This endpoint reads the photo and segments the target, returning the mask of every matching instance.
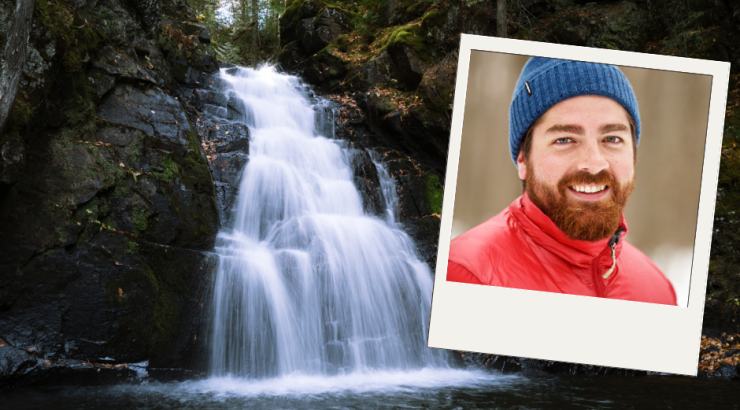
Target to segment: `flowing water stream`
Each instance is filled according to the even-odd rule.
[[[448,369],[445,351],[425,348],[432,289],[431,271],[416,255],[412,241],[395,224],[394,207],[396,203],[394,181],[378,162],[382,190],[387,208],[383,219],[365,214],[360,193],[353,183],[351,150],[345,149],[342,142],[331,139],[332,124],[325,128],[317,118],[325,118],[327,107],[309,94],[297,79],[266,67],[259,70],[241,69],[220,72],[227,96],[244,113],[237,120],[250,127],[249,159],[241,178],[233,226],[219,233],[216,248],[220,261],[215,284],[211,366],[212,376],[256,379],[308,376],[336,376],[356,373]]]

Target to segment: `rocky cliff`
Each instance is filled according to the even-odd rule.
[[[104,371],[123,378],[134,374],[127,364],[148,361],[150,367],[192,368],[200,343],[200,308],[213,267],[212,249],[219,224],[214,183],[194,124],[196,119],[181,97],[188,89],[180,87],[194,70],[215,72],[207,29],[198,23],[186,1],[37,0],[21,87],[6,131],[0,138],[0,384],[51,381]],[[15,0],[0,1],[0,34],[8,28]]]

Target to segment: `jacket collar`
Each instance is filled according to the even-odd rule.
[[[509,208],[512,214],[519,222],[525,233],[538,245],[572,264],[584,267],[590,266],[596,258],[603,254],[608,247],[609,238],[594,242],[583,241],[570,239],[555,225],[553,221],[540,210],[531,200],[526,192],[511,204]],[[628,233],[626,221],[622,214],[619,227],[625,230],[621,234],[621,239]],[[622,239],[616,244],[616,256],[619,256],[622,247]]]

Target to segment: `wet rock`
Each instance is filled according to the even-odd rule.
[[[404,231],[412,238],[418,253],[421,260],[427,263],[434,275],[436,265],[439,239],[440,225],[440,215],[427,215],[427,216],[407,218],[403,223]]]
[[[20,140],[17,136],[8,138],[0,146],[0,185],[5,184],[9,185],[15,183],[21,178],[23,169],[25,162],[25,148]]]
[[[740,378],[740,376],[738,373],[738,368],[740,365],[736,366],[730,365],[721,365],[715,372],[715,376],[727,379],[736,379]]]
[[[141,20],[144,30],[153,35],[155,30],[159,25],[161,17],[161,9],[159,0],[131,0],[131,4],[135,7],[137,14]]]
[[[130,84],[118,84],[115,89],[100,105],[97,114],[100,118],[116,123],[136,128],[151,136],[156,136],[166,141],[186,146],[190,142],[187,134],[191,132],[188,120],[181,108],[179,102],[172,97],[166,94],[159,87],[147,87],[143,89]]]
[[[137,18],[137,11],[132,9],[129,4],[116,0],[99,0],[95,8],[95,13],[89,17],[96,23],[97,28],[101,30],[117,49],[129,48],[136,36],[142,34],[142,27]],[[136,0],[136,7],[146,10],[149,5],[156,7],[152,0]],[[155,19],[151,15],[147,19],[150,24]],[[151,27],[146,29],[148,34],[151,35]]]
[[[181,90],[164,58],[168,38],[155,42],[151,29],[159,26],[160,4],[178,25],[196,21],[187,2],[174,0],[122,2],[118,0],[98,0],[72,11],[69,4],[48,4],[36,14],[29,47],[33,49],[15,108],[14,124],[0,140],[0,325],[0,390],[9,383],[80,382],[91,383],[104,379],[107,367],[86,365],[87,361],[106,358],[106,366],[147,359],[164,367],[194,367],[197,353],[207,339],[200,316],[215,262],[206,252],[212,250],[219,225],[215,188],[201,144],[180,101],[174,97]],[[216,65],[199,54],[185,61],[184,80],[195,85],[205,76],[192,68]],[[189,38],[202,55],[207,34]],[[127,379],[134,371],[118,370],[110,380]],[[0,4],[0,28],[5,22],[7,1]],[[201,88],[215,90],[213,78]]]
[[[114,87],[116,81],[115,76],[107,74],[100,70],[93,70],[86,79],[88,79],[88,83],[94,92],[96,97],[98,101],[110,90]]]
[[[155,85],[158,83],[158,77],[155,72],[139,64],[126,54],[115,51],[112,47],[108,46],[101,51],[96,61],[93,62],[93,66],[96,70],[91,73],[101,75],[113,76],[118,79],[146,82]],[[101,97],[100,91],[96,90]],[[101,92],[104,94],[107,89]]]
[[[22,349],[21,349],[8,344],[0,348],[0,384],[6,383],[16,378],[22,377],[22,376],[30,371],[38,365],[38,360],[34,357],[29,355]]]
[[[365,213],[372,214],[380,217],[384,217],[385,204],[376,167],[366,150],[362,149],[352,149],[350,155],[350,163],[353,173],[353,181],[361,196],[363,205],[363,209]]]

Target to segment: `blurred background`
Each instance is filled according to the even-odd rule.
[[[679,306],[687,307],[689,285],[699,197],[711,84],[710,76],[619,66],[632,85],[638,101],[642,130],[637,156],[636,185],[625,211],[629,232],[626,239],[650,257],[674,285]],[[510,155],[508,143],[508,112],[515,85],[522,68],[530,57],[474,50],[471,54],[453,220],[452,239],[502,211],[522,193],[521,183]]]

